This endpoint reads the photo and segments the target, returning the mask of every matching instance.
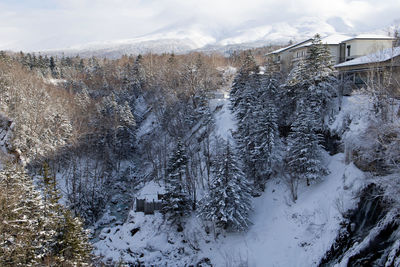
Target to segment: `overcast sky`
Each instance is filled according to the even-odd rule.
[[[365,31],[374,30],[388,26],[400,18],[400,0],[288,0],[135,0],[0,0],[0,49],[27,50],[35,50],[61,48],[90,42],[132,38],[157,31],[171,29],[196,23],[212,30],[221,32],[234,30],[245,25],[252,25],[256,26],[282,22],[290,22],[301,17],[316,17],[326,20],[339,18],[359,31]]]

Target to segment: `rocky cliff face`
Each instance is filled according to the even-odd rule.
[[[9,146],[10,142],[12,131],[14,124],[12,120],[0,113],[0,169],[1,167],[1,162],[18,161],[20,161],[20,156],[18,151],[14,150]]]
[[[340,232],[331,248],[320,262],[319,266],[400,266],[400,235],[399,231],[400,217],[398,202],[394,199],[386,198],[385,187],[376,183],[371,183],[360,192],[360,199],[357,208],[347,213]]]

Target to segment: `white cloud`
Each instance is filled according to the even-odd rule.
[[[275,23],[287,22],[291,23],[302,17],[317,17],[325,20],[332,17],[340,17],[347,25],[354,25],[356,29],[367,30],[378,28],[389,24],[400,16],[400,0],[385,0],[381,1],[367,0],[338,0],[334,1],[328,0],[204,0],[79,0],[43,0],[39,1],[27,0],[12,1],[4,0],[0,4],[0,48],[7,48],[33,50],[65,47],[77,44],[96,41],[131,38],[153,32],[159,29],[179,26],[185,27],[195,23],[208,28],[212,31],[225,33],[248,26],[260,26]]]

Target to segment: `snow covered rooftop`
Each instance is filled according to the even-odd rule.
[[[302,41],[289,46],[285,47],[279,49],[266,54],[266,55],[275,54],[282,52],[295,47],[303,44],[307,42],[309,42],[313,39],[309,38],[311,39],[304,40]]]
[[[352,40],[357,39],[375,39],[388,40],[392,40],[395,38],[388,36],[384,35],[370,34],[361,34],[354,37],[344,40],[343,41],[343,42]]]
[[[400,56],[400,47],[396,47],[394,48],[389,48],[382,50],[379,51],[375,53],[364,56],[345,62],[335,65],[335,68],[339,68],[349,66],[361,65],[375,63],[384,62],[398,56]]]
[[[321,39],[322,43],[327,44],[338,44],[345,40],[349,38],[351,38],[352,37],[348,35],[338,34],[334,34]]]
[[[322,43],[330,45],[334,44],[338,44],[345,40],[347,40],[351,39],[351,36],[347,35],[339,34],[334,34],[325,37],[321,39]],[[304,40],[295,44],[285,47],[279,49],[266,54],[266,55],[277,54],[290,49],[304,47],[310,46],[312,43],[312,37],[308,39]]]
[[[332,45],[337,45],[345,40],[347,40],[352,37],[348,35],[337,34],[333,34],[325,37],[321,39],[321,41],[323,44]],[[312,40],[309,41],[295,48],[297,48],[306,47],[311,46],[312,42]]]

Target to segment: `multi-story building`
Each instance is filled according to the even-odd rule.
[[[346,35],[336,34],[325,37],[321,39],[322,43],[328,46],[332,56],[332,63],[337,64],[370,54],[386,48],[391,48],[393,45],[394,38],[392,37],[380,35],[360,35],[353,37]],[[286,74],[300,59],[306,58],[309,52],[309,49],[312,44],[312,39],[308,39],[301,42],[274,51],[267,54],[267,60],[269,67],[274,68],[275,71],[279,71]]]

